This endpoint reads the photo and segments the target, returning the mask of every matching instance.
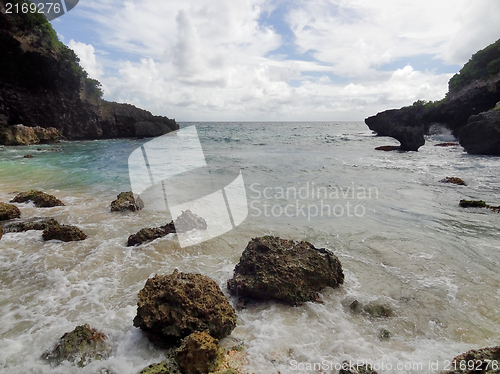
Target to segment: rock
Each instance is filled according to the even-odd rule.
[[[467,123],[458,133],[461,145],[466,149],[469,154],[500,155],[500,110],[491,110],[470,117]]]
[[[371,302],[365,305],[357,300],[353,300],[349,305],[350,310],[357,314],[363,314],[367,316],[379,318],[384,317],[392,317],[393,313],[390,307],[375,302]]]
[[[373,370],[370,364],[362,364],[358,363],[358,361],[351,362],[347,361],[342,362],[342,367],[338,374],[379,374],[374,370]]]
[[[20,210],[16,206],[9,204],[1,202],[0,203],[0,221],[4,220],[8,220],[18,218],[22,215],[21,214]]]
[[[476,208],[483,208],[487,207],[487,204],[483,201],[476,201],[470,200],[472,201],[466,200],[461,200],[459,204],[460,207],[467,208],[473,207]]]
[[[176,270],[170,275],[157,275],[147,280],[145,286],[138,294],[139,299],[137,315],[134,319],[134,326],[141,328],[152,342],[160,346],[172,346],[180,340],[194,332],[207,330],[215,339],[221,339],[229,335],[236,325],[236,315],[226,296],[222,292],[217,284],[209,278],[200,274],[180,273]]]
[[[380,136],[389,136],[394,138],[401,143],[400,150],[405,151],[417,151],[419,147],[425,144],[424,134],[429,128],[425,126],[423,118],[423,109],[417,106],[403,108],[399,110],[389,110],[365,119],[365,122],[371,130],[375,131]]]
[[[461,179],[457,177],[447,177],[444,179],[440,180],[440,182],[445,183],[451,183],[453,184],[467,186],[467,184]]]
[[[315,248],[311,243],[303,241],[297,242],[276,237],[266,236],[252,239],[248,244],[235,268],[233,278],[227,282],[231,294],[244,298],[248,298],[260,300],[273,300],[294,305],[308,301],[319,301],[318,292],[327,286],[335,288],[342,284],[344,280],[344,276],[340,262],[336,256],[328,250]]]
[[[23,158],[27,159],[31,159],[35,157],[34,156],[27,154],[28,155],[24,155]]]
[[[175,120],[160,116],[154,116],[149,112],[127,104],[120,104],[103,100],[99,82],[89,77],[79,64],[76,54],[60,42],[50,24],[44,17],[20,13],[6,14],[0,11],[0,44],[2,48],[2,57],[0,63],[0,144],[30,144],[54,142],[62,136],[67,139],[101,139],[105,138],[157,136],[180,129]]]
[[[433,145],[436,146],[443,147],[458,146],[459,144],[460,143],[447,142],[443,142],[445,143],[440,143]]]
[[[95,360],[102,360],[108,358],[111,352],[111,348],[107,341],[106,335],[86,324],[77,327],[71,332],[64,334],[52,350],[46,352],[42,355],[42,359],[54,366],[61,364],[64,360],[76,363],[79,367],[83,367]]]
[[[175,232],[175,227],[173,221],[163,226],[156,228],[144,228],[135,234],[129,236],[127,243],[127,246],[134,246],[142,244],[146,242],[149,242]]]
[[[469,351],[454,358],[451,365],[453,370],[442,372],[442,374],[463,374],[476,373],[487,374],[496,374],[500,373],[500,346],[492,347]]]
[[[1,225],[0,227],[0,240],[2,238],[3,234],[3,229]]]
[[[45,228],[42,234],[42,236],[45,241],[52,240],[60,240],[65,242],[85,240],[88,236],[78,228],[74,226],[68,225],[57,225],[55,226],[50,226]]]
[[[186,374],[203,374],[211,372],[217,369],[223,359],[224,351],[220,348],[219,341],[210,336],[208,332],[204,331],[202,332],[194,332],[182,340],[180,346],[176,351],[176,359],[182,372]]]
[[[152,364],[140,371],[138,374],[170,374],[169,366],[167,362],[162,362],[160,363]]]
[[[21,124],[0,128],[0,144],[9,145],[30,145],[42,143],[53,143],[58,142],[61,136],[60,132],[56,129],[52,127],[47,129],[45,129],[39,126],[32,127],[28,127]]]
[[[22,203],[26,203],[32,201],[36,207],[45,207],[64,206],[64,203],[63,203],[53,195],[47,194],[41,191],[31,190],[27,192],[20,193],[12,200],[10,202]]]
[[[207,230],[207,225],[206,221],[202,218],[194,214],[190,210],[182,211],[182,213],[174,222],[175,230],[180,233],[186,232],[194,229],[201,230]]]
[[[401,150],[400,147],[401,146],[378,146],[380,147],[376,147],[375,150],[388,151],[392,151]]]
[[[379,332],[379,338],[382,340],[386,340],[390,339],[392,334],[391,333],[389,330],[385,329],[381,329]]]
[[[12,222],[4,225],[4,230],[7,234],[7,232],[22,232],[32,230],[44,230],[49,227],[59,225],[59,223],[53,218],[34,217],[34,218],[29,219],[17,222]]]
[[[111,211],[136,211],[142,209],[144,206],[144,204],[140,198],[135,199],[132,191],[122,192],[118,195],[116,200],[111,203]]]

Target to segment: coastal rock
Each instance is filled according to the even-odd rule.
[[[54,226],[50,226],[45,228],[42,234],[42,236],[45,241],[52,240],[60,240],[65,242],[85,240],[88,236],[78,228],[74,226],[68,225],[56,225]]]
[[[349,308],[353,313],[357,314],[361,314],[372,317],[379,318],[386,317],[390,317],[393,315],[393,311],[389,306],[377,303],[378,302],[370,302],[365,305],[358,301],[359,300],[355,300],[349,303]]]
[[[467,185],[461,178],[455,177],[447,177],[444,179],[440,180],[440,182],[445,183],[450,183],[458,185],[467,186]]]
[[[458,135],[461,145],[471,154],[496,155],[500,155],[500,110],[495,109],[469,117],[467,125],[460,129]]]
[[[156,228],[144,228],[135,234],[129,236],[127,243],[127,246],[135,246],[140,245],[144,243],[149,242],[175,232],[175,227],[173,221],[163,226]]]
[[[3,226],[4,232],[8,233],[9,232],[22,232],[32,230],[44,230],[49,227],[59,225],[59,223],[53,218],[36,217],[21,221],[8,223]]]
[[[220,348],[219,342],[216,338],[215,340],[208,332],[205,331],[201,332],[195,332],[183,339],[182,339],[180,347],[176,350],[176,361],[184,374],[202,374],[215,371],[222,361],[224,352]]]
[[[42,355],[42,359],[54,366],[60,365],[64,361],[68,361],[76,363],[79,367],[83,367],[95,360],[102,360],[108,358],[111,352],[111,348],[107,341],[106,335],[86,324],[76,327],[73,331],[63,335],[53,349],[46,352]]]
[[[167,362],[165,360],[164,362],[152,364],[140,371],[138,374],[170,374],[169,366]]]
[[[394,151],[401,150],[400,147],[401,146],[391,146],[387,145],[389,146],[380,146],[375,148],[375,150],[386,151]]]
[[[353,362],[345,361],[342,364],[342,368],[340,369],[339,374],[379,374],[374,370],[372,369],[371,365],[367,364],[358,364],[358,361]]]
[[[22,215],[21,214],[20,210],[16,206],[9,204],[1,202],[0,203],[0,221],[4,220],[8,220],[18,218]]]
[[[479,201],[471,200],[462,200],[459,202],[459,206],[463,208],[486,208],[487,206],[487,205],[484,201],[480,200]]]
[[[423,135],[427,134],[432,124],[440,124],[451,130],[468,153],[475,154],[500,155],[500,127],[498,119],[498,110],[493,109],[500,100],[500,40],[475,53],[461,70],[450,79],[448,92],[443,100],[435,102],[416,101],[412,106],[404,107],[398,110],[387,110],[364,120],[367,125],[381,136],[391,136],[401,141],[403,149],[410,150],[416,150],[424,141]]]
[[[122,137],[135,137],[156,136],[179,129],[175,120],[160,116],[154,116],[149,112],[130,105],[110,102],[101,99],[102,93],[99,82],[89,77],[79,64],[76,54],[59,41],[54,30],[42,14],[22,13],[6,14],[0,11],[0,43],[2,47],[2,56],[0,63],[0,144],[32,144],[54,142],[61,136],[67,139],[98,139]]]
[[[468,351],[454,358],[451,365],[454,369],[441,374],[467,374],[471,373],[492,374],[496,374],[500,373],[500,346],[495,347],[491,347]],[[473,367],[471,370],[471,364]]]
[[[266,236],[252,239],[248,244],[235,268],[233,278],[227,282],[231,294],[243,298],[262,300],[273,300],[294,305],[308,301],[319,301],[318,292],[327,286],[335,288],[342,284],[344,280],[344,276],[340,262],[334,254],[325,248],[317,249],[310,243],[305,241],[297,242],[277,237]]]
[[[445,143],[440,143],[433,145],[436,146],[441,147],[445,147],[458,146],[459,144],[460,143],[448,142],[443,142]]]
[[[175,228],[177,232],[181,233],[196,229],[197,230],[207,230],[207,225],[206,221],[202,218],[193,213],[189,210],[185,210],[187,211],[182,211],[182,213],[174,222]]]
[[[33,190],[29,190],[31,191],[19,193],[13,200],[9,202],[22,203],[26,203],[32,201],[36,207],[45,207],[64,206],[64,203],[63,203],[53,195],[47,194],[41,191]]]
[[[0,227],[0,240],[2,238],[3,234],[3,229],[1,225]]]
[[[116,200],[111,203],[111,211],[136,211],[141,209],[145,206],[140,198],[135,199],[132,191],[127,192],[122,192],[118,195]]]
[[[403,151],[417,151],[419,147],[425,144],[424,134],[427,129],[422,119],[423,111],[418,107],[408,107],[398,110],[390,110],[379,113],[375,116],[365,119],[365,122],[371,130],[375,131],[380,136],[389,136],[394,138],[401,143],[399,149]]]
[[[158,345],[167,347],[175,345],[178,341],[194,332],[207,330],[213,338],[220,339],[229,335],[236,325],[236,315],[226,296],[222,292],[217,284],[209,278],[201,274],[181,273],[176,270],[170,275],[157,275],[147,280],[145,287],[139,292],[139,296],[137,315],[134,319],[134,326],[142,329],[151,341]]]

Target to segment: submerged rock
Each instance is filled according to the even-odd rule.
[[[140,245],[144,243],[149,242],[175,232],[175,227],[173,221],[163,226],[156,228],[144,228],[135,234],[129,236],[127,243],[127,246],[135,246]]]
[[[57,226],[59,225],[58,221],[53,218],[37,217],[17,222],[14,222],[6,224],[3,226],[5,232],[22,232],[32,230],[44,230],[49,227],[53,226]]]
[[[443,142],[445,143],[439,143],[434,145],[434,146],[445,147],[455,146],[459,146],[459,143],[447,142]]]
[[[136,199],[131,191],[127,192],[122,192],[118,195],[116,200],[111,203],[111,211],[136,211],[141,209],[145,206],[140,198]]]
[[[370,364],[358,364],[358,361],[348,362],[350,361],[345,361],[342,363],[342,367],[338,374],[379,374],[374,370],[373,370]]]
[[[63,203],[53,195],[47,194],[41,191],[31,190],[27,192],[20,193],[12,200],[10,202],[22,203],[26,203],[32,201],[36,207],[45,207],[64,206],[64,203]]]
[[[176,270],[170,275],[157,275],[147,280],[145,286],[138,294],[139,299],[137,314],[134,320],[134,326],[141,328],[147,335],[150,340],[160,346],[172,346],[180,340],[194,332],[207,330],[215,338],[220,339],[229,335],[236,325],[236,315],[226,296],[222,292],[217,284],[209,278],[201,274],[181,273]]]
[[[170,374],[169,366],[167,362],[160,362],[162,363],[158,363],[152,364],[140,371],[138,374]]]
[[[220,347],[218,339],[214,339],[208,332],[205,331],[201,332],[194,332],[182,340],[180,346],[176,351],[176,360],[183,373],[188,374],[202,374],[215,371],[223,359],[224,352]]]
[[[3,229],[1,225],[0,227],[0,240],[2,238],[3,234]]]
[[[475,373],[475,372],[483,374],[498,374],[500,371],[500,346],[495,347],[491,347],[474,350],[469,351],[458,356],[453,359],[451,366],[454,369],[441,374],[464,374]]]
[[[22,215],[21,214],[20,210],[16,206],[9,204],[1,202],[0,203],[0,221],[4,220],[8,220],[18,218]]]
[[[455,177],[447,177],[444,179],[440,180],[440,182],[445,183],[451,183],[453,184],[467,186],[467,185],[461,178]]]
[[[375,148],[375,150],[388,151],[392,151],[401,150],[400,147],[401,146],[391,146],[387,145],[389,146],[380,146]]]
[[[487,206],[487,205],[484,201],[480,200],[481,201],[467,200],[460,200],[459,206],[464,208],[468,208],[472,207],[477,208],[486,208]]]
[[[240,297],[261,300],[273,300],[294,305],[308,301],[319,301],[318,292],[327,286],[335,288],[342,284],[344,280],[341,264],[337,257],[327,249],[317,249],[311,243],[303,241],[297,242],[276,237],[266,236],[252,239],[248,244],[235,268],[233,278],[227,282],[231,294]]]
[[[391,308],[385,305],[374,302],[370,302],[365,305],[357,300],[353,300],[349,305],[349,309],[354,313],[359,314],[363,314],[367,316],[379,318],[384,317],[390,317],[394,314]]]
[[[42,236],[45,241],[52,240],[60,240],[65,242],[85,240],[88,236],[78,228],[74,226],[68,225],[56,225],[54,226],[50,226],[44,229]]]
[[[55,366],[60,364],[65,360],[76,363],[77,366],[83,367],[95,360],[102,360],[108,358],[111,351],[111,346],[106,342],[107,338],[105,334],[85,324],[77,327],[71,332],[64,334],[52,350],[46,352],[42,355],[42,359],[50,363]]]

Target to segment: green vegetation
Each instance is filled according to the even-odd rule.
[[[89,77],[87,73],[80,65],[78,56],[69,48],[59,41],[56,33],[51,25],[41,13],[33,13],[29,12],[25,13],[20,12],[7,15],[11,33],[20,37],[29,37],[31,46],[41,52],[48,52],[54,55],[61,65],[61,70],[69,71],[78,77],[83,84],[83,88],[89,98],[94,99],[100,99],[103,94],[100,82]],[[20,0],[9,0],[14,4],[21,4],[26,3],[30,4],[32,2]]]
[[[500,38],[499,40],[473,55],[460,71],[451,78],[449,82],[449,92],[456,92],[476,80],[487,79],[500,73]]]

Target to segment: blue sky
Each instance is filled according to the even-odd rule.
[[[80,0],[79,4],[67,14],[51,22],[63,42],[75,50],[88,74],[102,82],[106,100],[128,102],[158,114],[184,121],[322,120],[326,121],[359,120],[383,110],[408,105],[419,99],[440,100],[447,91],[447,82],[475,52],[500,38],[500,0],[418,0],[302,0],[188,0],[163,2],[151,0]]]

